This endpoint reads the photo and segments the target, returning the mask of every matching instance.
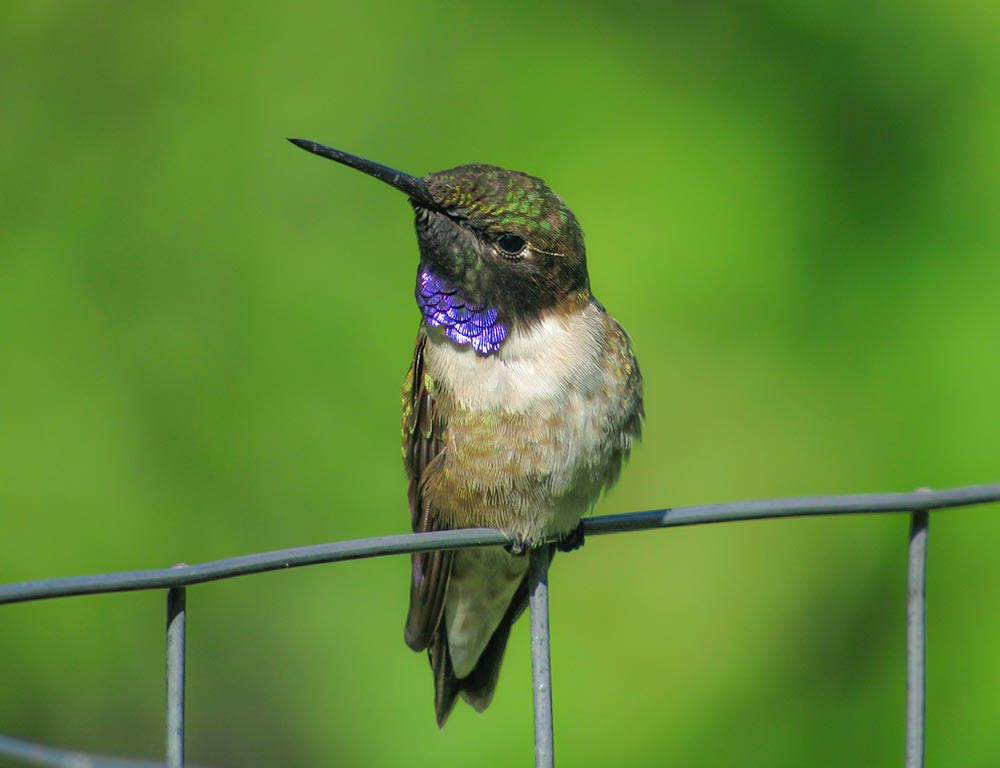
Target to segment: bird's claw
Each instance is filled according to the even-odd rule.
[[[505,549],[513,556],[519,557],[525,555],[529,551],[529,547],[527,541],[520,537],[514,537],[509,544],[505,545]]]
[[[556,543],[557,549],[561,552],[571,552],[583,546],[585,539],[585,535],[583,521],[580,521],[577,526]]]

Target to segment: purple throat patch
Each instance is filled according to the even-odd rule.
[[[446,336],[457,344],[471,346],[478,354],[487,355],[497,352],[507,336],[507,328],[499,319],[497,310],[466,300],[446,281],[434,275],[423,267],[419,272],[416,289],[416,301],[425,320],[431,326],[444,328]]]

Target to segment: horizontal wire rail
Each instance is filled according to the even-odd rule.
[[[494,529],[474,528],[425,533],[413,533],[329,543],[234,557],[192,565],[181,564],[168,568],[41,580],[0,585],[0,604],[71,596],[187,586],[246,575],[318,564],[406,553],[508,544],[510,538]],[[902,493],[819,496],[700,505],[586,518],[583,524],[587,536],[701,524],[805,516],[921,511],[987,503],[1000,501],[1000,483],[943,490]]]
[[[167,702],[166,763],[98,756],[56,749],[0,735],[0,754],[23,764],[56,768],[182,768],[184,764],[184,695],[187,586],[289,568],[397,554],[507,544],[510,538],[497,531],[483,528],[399,535],[330,543],[228,558],[194,565],[179,564],[169,568],[49,579],[0,585],[0,604],[95,594],[167,588]],[[926,570],[929,511],[1000,501],[1000,483],[935,491],[923,489],[910,493],[868,494],[805,497],[692,506],[588,518],[582,523],[586,536],[713,523],[828,515],[905,512],[911,515],[907,573],[907,714],[905,768],[924,768],[925,715]],[[554,767],[548,611],[548,554],[543,548],[530,552],[529,581],[536,768]]]
[[[92,754],[46,746],[22,740],[0,735],[0,757],[16,761],[23,765],[47,768],[164,768],[164,763],[160,761]],[[196,768],[192,764],[187,764],[187,768]]]

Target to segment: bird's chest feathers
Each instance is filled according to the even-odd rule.
[[[570,400],[581,398],[589,399],[601,389],[603,375],[600,312],[589,306],[585,311],[567,315],[552,315],[525,329],[512,329],[500,351],[484,357],[469,347],[452,344],[439,329],[428,328],[430,340],[427,357],[428,369],[443,388],[449,391],[457,406],[477,412],[499,411],[514,414],[533,414],[542,416],[565,408]]]
[[[494,526],[534,541],[552,533],[563,534],[573,526],[604,484],[603,470],[615,448],[608,428],[613,386],[606,366],[605,319],[599,308],[591,307],[575,314],[551,316],[527,329],[513,328],[498,353],[483,357],[467,346],[454,345],[438,330],[429,327],[424,369],[433,379],[444,409],[443,458],[426,489],[448,518],[466,526],[472,522]],[[479,499],[479,506],[470,512],[468,499]],[[503,498],[501,506],[488,500]]]

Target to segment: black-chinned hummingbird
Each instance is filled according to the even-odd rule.
[[[414,210],[420,255],[415,294],[422,316],[413,359],[402,390],[402,451],[408,479],[412,530],[419,532],[474,527],[496,528],[511,537],[513,545],[414,554],[405,641],[414,651],[427,650],[433,673],[437,723],[442,727],[459,696],[482,712],[492,699],[511,626],[527,606],[527,559],[520,554],[547,541],[579,542],[581,517],[616,479],[634,441],[639,439],[643,414],[641,377],[628,334],[591,294],[581,228],[567,205],[539,178],[489,165],[468,164],[419,178],[308,140],[290,139],[298,147],[360,170],[406,193]]]

